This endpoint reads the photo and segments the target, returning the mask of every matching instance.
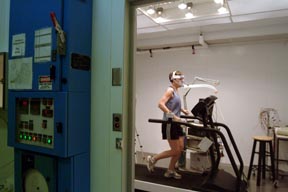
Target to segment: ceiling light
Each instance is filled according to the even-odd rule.
[[[187,9],[190,10],[192,9],[193,5],[193,3],[192,2],[188,2],[187,5]]]
[[[189,19],[194,17],[193,13],[189,12],[188,11],[185,15],[185,17]]]
[[[224,14],[228,12],[227,9],[228,8],[226,8],[223,6],[219,8],[218,11],[219,14]]]
[[[213,1],[217,4],[223,4],[223,0],[215,0]]]
[[[178,8],[182,10],[187,8],[187,4],[183,3],[180,3],[178,6]]]
[[[162,15],[163,11],[163,9],[164,8],[160,7],[156,9],[156,12],[158,16]]]
[[[150,7],[147,11],[147,13],[151,15],[155,13],[155,9],[152,7]]]
[[[170,21],[160,16],[156,18],[155,21],[157,23],[163,23],[168,21]]]

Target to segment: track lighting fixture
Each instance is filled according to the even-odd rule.
[[[195,52],[195,47],[196,46],[192,45],[192,53],[194,56]]]
[[[193,3],[192,2],[188,2],[187,5],[187,9],[190,10],[192,9],[193,5]]]
[[[149,49],[150,56],[152,59],[153,56],[152,49]]]
[[[163,8],[162,7],[158,7],[156,10],[156,12],[158,16],[162,15],[163,11]]]
[[[193,3],[192,2],[188,2],[187,5],[187,9],[189,10],[185,15],[186,18],[190,19],[194,17],[193,12],[192,14],[191,10],[193,6]]]

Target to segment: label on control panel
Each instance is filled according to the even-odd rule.
[[[52,81],[50,77],[51,76],[39,76],[38,81],[38,89],[41,90],[52,90]]]

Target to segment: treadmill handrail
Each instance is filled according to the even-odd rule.
[[[224,128],[226,131],[232,144],[238,159],[240,165],[239,169],[240,169],[239,171],[241,174],[242,175],[244,167],[243,159],[242,158],[238,148],[235,141],[233,136],[228,126],[222,123],[215,122],[213,123],[216,127],[220,127],[219,126]]]
[[[180,118],[190,119],[194,119],[197,120],[202,121],[202,119],[198,117],[190,115],[181,115]]]

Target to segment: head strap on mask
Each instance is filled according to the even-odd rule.
[[[184,78],[184,75],[176,75],[177,70],[176,72],[175,70],[172,74],[171,80]]]

